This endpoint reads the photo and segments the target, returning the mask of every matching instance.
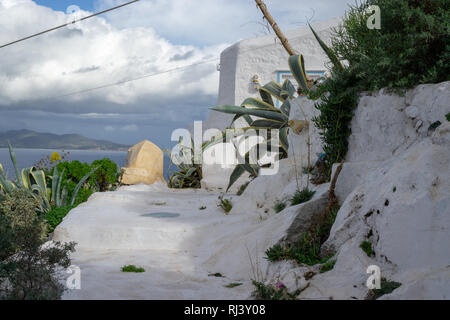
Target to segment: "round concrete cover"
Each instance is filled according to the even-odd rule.
[[[151,213],[140,215],[145,217],[160,218],[175,218],[180,216],[180,214],[175,213],[161,212],[157,212],[155,213]]]

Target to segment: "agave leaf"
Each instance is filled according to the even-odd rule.
[[[234,122],[236,122],[239,118],[243,117],[249,126],[250,124],[253,120],[249,115],[236,115],[233,119],[230,125],[230,126],[234,124]]]
[[[308,83],[308,78],[304,69],[304,59],[302,55],[294,55],[289,57],[289,65],[291,72],[295,78],[304,93],[308,93],[309,92]]]
[[[10,181],[5,178],[3,174],[0,174],[0,189],[3,189],[6,193],[10,194],[15,188],[15,185]]]
[[[64,168],[60,176],[59,175],[56,188],[56,192],[55,203],[56,207],[60,207],[61,205],[61,186],[63,177],[65,170]]]
[[[39,186],[39,185],[36,184],[32,185],[30,190],[27,189],[32,196],[38,201],[39,205],[39,210],[36,211],[40,212],[45,213],[49,211],[51,208],[50,204],[43,189]]]
[[[191,167],[184,176],[185,178],[189,178],[196,170],[197,168],[195,167]]]
[[[59,177],[58,169],[56,165],[54,171],[52,178],[52,184],[51,201],[54,205],[56,201],[56,196],[57,184]]]
[[[11,160],[13,164],[15,170],[17,183],[19,184],[19,186],[25,187],[21,178],[21,174],[19,170],[15,153],[9,141],[8,140],[9,151]]]
[[[29,175],[30,176],[31,176],[33,180],[30,184],[35,184],[39,186],[42,190],[46,198],[48,193],[47,190],[47,186],[45,174],[42,170],[32,170]]]
[[[325,52],[328,57],[333,64],[335,68],[337,68],[339,70],[344,70],[344,66],[343,66],[335,52],[328,47],[322,40],[315,31],[310,24],[308,24],[316,39],[319,43],[322,48]]]
[[[280,129],[285,123],[286,122],[282,122],[273,120],[266,119],[262,119],[260,120],[254,120],[251,125],[252,128],[255,129]]]
[[[260,96],[261,96],[262,100],[273,107],[274,107],[274,103],[271,94],[264,90],[261,90],[260,88],[259,92]]]
[[[289,148],[288,135],[289,127],[284,127],[286,128],[282,128],[279,132],[279,141],[281,146],[287,154]]]
[[[248,107],[260,109],[276,110],[276,108],[272,105],[260,99],[254,98],[248,98],[244,100],[244,101],[241,105],[241,107]]]
[[[290,100],[285,100],[283,104],[281,105],[280,110],[286,117],[288,117],[290,116],[290,112],[291,108]]]
[[[292,98],[295,96],[296,90],[294,86],[289,79],[286,79],[283,84],[282,87],[283,91],[287,91],[289,93],[289,97]]]
[[[32,182],[30,179],[31,172],[36,168],[32,167],[28,167],[30,168],[25,168],[21,170],[21,178],[23,185],[26,189],[30,189],[32,184]]]
[[[62,193],[62,200],[61,204],[64,208],[66,206],[67,202],[68,192],[68,188],[67,186],[68,185],[64,186]]]
[[[100,166],[98,166],[93,169],[87,174],[82,178],[76,186],[74,190],[70,204],[71,206],[74,205],[76,197],[78,192],[81,187],[94,172],[100,168]]]
[[[228,187],[227,186],[226,192],[228,192],[228,191],[231,187],[242,175],[246,170],[243,164],[238,164],[235,168],[230,176]]]
[[[251,115],[263,118],[275,120],[283,122],[287,121],[287,117],[278,111],[271,111],[263,109],[250,109],[236,106],[226,105],[218,106],[210,109],[215,111],[232,114],[238,114],[245,115],[243,114]]]
[[[281,94],[282,90],[283,90],[282,86],[278,83],[274,81],[272,81],[267,84],[263,86],[260,90],[260,92],[262,91],[267,92],[267,93],[281,101],[284,101],[284,99]]]

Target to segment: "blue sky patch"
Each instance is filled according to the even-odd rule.
[[[66,9],[71,5],[76,5],[80,7],[80,8],[84,10],[93,11],[93,0],[34,0],[34,2],[40,5],[44,6],[49,7],[55,10],[60,11],[66,12]]]

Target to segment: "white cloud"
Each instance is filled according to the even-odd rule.
[[[96,17],[82,22],[73,30],[63,29],[1,49],[3,54],[0,63],[0,104],[6,105],[25,101],[57,96],[67,93],[80,91],[85,89],[127,80],[184,66],[213,57],[217,57],[226,45],[216,45],[203,48],[184,45],[175,45],[162,38],[151,27],[135,27],[119,29],[110,24],[103,18]],[[83,101],[94,99],[123,105],[123,109],[139,100],[145,99],[149,105],[156,101],[160,102],[167,98],[173,101],[188,94],[215,95],[218,89],[218,73],[215,69],[215,62],[178,72],[172,72],[74,96],[66,97],[63,101]],[[0,43],[6,43],[47,28],[64,23],[68,20],[68,15],[37,5],[30,0],[15,1],[0,0],[0,29],[9,31],[0,33]],[[183,79],[191,73],[195,71],[195,78],[191,78],[188,87]]]
[[[235,42],[240,39],[247,38],[268,31],[260,25],[263,21],[261,13],[253,0],[141,0],[141,1],[108,14],[108,18],[113,25],[122,27],[139,26],[146,26],[154,28],[159,34],[178,43],[199,44],[214,44],[224,42]],[[304,26],[310,18],[313,22],[325,20],[343,15],[348,3],[354,4],[354,0],[265,0],[266,5],[279,24],[284,29],[292,29],[300,26]],[[95,0],[96,9],[105,9],[126,2],[126,0]]]

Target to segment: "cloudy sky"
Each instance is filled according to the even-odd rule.
[[[219,73],[216,69],[220,52],[233,43],[242,39],[264,34],[261,15],[252,0],[142,0],[137,3],[56,31],[0,49],[0,131],[24,129],[61,134],[66,133],[78,133],[93,138],[131,144],[147,138],[164,147],[170,146],[170,134],[174,129],[186,127],[194,121],[206,119],[209,107],[214,106],[217,100]],[[69,22],[68,6],[76,5],[83,10],[75,14],[81,17],[129,1],[119,0],[0,0],[0,45]],[[341,16],[352,0],[265,0],[267,5],[283,29],[292,29],[304,26],[308,19],[314,22]],[[205,60],[210,62],[183,69],[178,69]]]

